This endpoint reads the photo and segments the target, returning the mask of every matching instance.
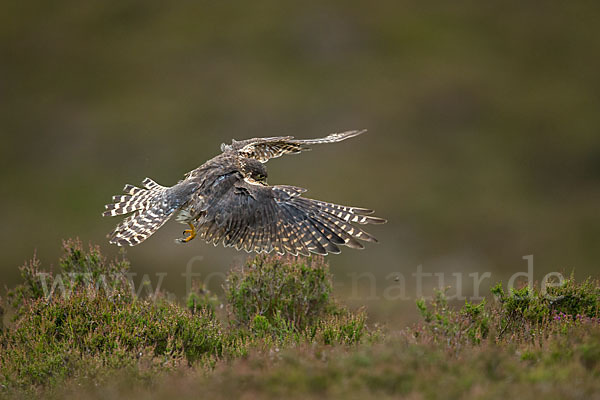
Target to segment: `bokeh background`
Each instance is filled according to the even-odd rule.
[[[287,134],[306,139],[348,129],[368,128],[370,133],[340,144],[315,148],[312,152],[270,161],[268,182],[306,187],[313,198],[373,208],[390,223],[369,229],[382,241],[361,252],[349,249],[329,258],[340,296],[358,305],[367,304],[376,321],[404,320],[414,307],[414,300],[392,301],[380,297],[396,273],[406,275],[408,297],[414,292],[409,278],[419,264],[427,272],[492,272],[494,282],[526,269],[525,255],[534,254],[536,280],[549,271],[573,271],[580,277],[597,274],[600,245],[600,7],[597,2],[365,1],[273,1],[239,2],[119,0],[51,1],[4,2],[0,7],[0,114],[1,118],[0,281],[10,287],[18,281],[18,267],[36,251],[45,266],[56,264],[62,238],[78,237],[85,242],[99,243],[109,257],[118,253],[104,238],[118,221],[99,217],[105,203],[127,183],[139,183],[146,175],[167,186],[175,183],[187,172],[218,153],[220,143],[236,139]],[[202,257],[193,270],[201,273],[224,272],[244,259],[246,254],[196,241],[184,247],[173,242],[184,227],[170,222],[147,242],[127,252],[136,273],[168,272],[163,287],[181,296],[185,289],[181,276],[191,258]],[[372,297],[369,278],[357,293],[352,287],[352,274],[370,272],[378,287]]]

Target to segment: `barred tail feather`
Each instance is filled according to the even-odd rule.
[[[126,194],[113,196],[114,203],[105,205],[106,211],[103,212],[102,216],[115,216],[133,213],[119,224],[112,233],[108,235],[110,244],[135,246],[148,238],[170,218],[174,210],[165,202],[166,194],[170,188],[165,187],[158,184],[149,178],[146,178],[142,183],[145,189],[136,187],[132,185],[126,184],[123,190]]]
[[[151,209],[147,210],[139,210],[125,219],[122,223],[117,226],[113,232],[109,235],[111,244],[115,244],[119,246],[126,246],[124,245],[134,246],[141,243],[153,234],[157,230],[170,218],[171,214],[165,215],[158,209]]]
[[[149,204],[155,200],[158,195],[162,195],[168,188],[160,185],[148,178],[146,178],[142,183],[146,189],[139,188],[129,184],[126,184],[122,190],[127,194],[123,195],[115,195],[112,199],[114,203],[105,205],[106,211],[103,212],[102,216],[114,216],[127,214],[142,209],[148,208]]]

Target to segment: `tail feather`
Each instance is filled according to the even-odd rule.
[[[138,193],[144,189],[142,189],[137,187],[130,184],[126,184],[123,189],[124,192],[130,195],[134,195],[137,193]]]
[[[137,211],[128,217],[120,224],[116,228],[109,236],[111,244],[115,244],[119,246],[126,246],[124,245],[134,246],[144,241],[163,225],[169,219],[170,215],[165,215],[159,212],[155,212],[151,209],[144,211]]]
[[[127,195],[115,195],[112,199],[114,203],[105,205],[106,211],[101,215],[106,216],[114,216],[121,215],[148,208],[149,204],[155,200],[158,195],[162,195],[168,188],[160,185],[148,178],[147,178],[141,183],[147,188],[145,189],[139,188],[129,184],[125,185],[123,190]]]
[[[146,189],[139,188],[129,184],[125,185],[123,191],[128,194],[113,196],[113,203],[105,205],[106,211],[103,212],[102,216],[113,216],[122,215],[134,212],[134,213],[121,222],[109,236],[111,244],[122,246],[126,245],[133,246],[143,242],[165,223],[169,219],[173,213],[174,209],[165,201],[167,192],[170,188],[165,187],[158,184],[149,178],[145,178],[142,184]]]
[[[142,181],[142,184],[146,189],[151,190],[157,188],[165,188],[151,179],[147,177]]]

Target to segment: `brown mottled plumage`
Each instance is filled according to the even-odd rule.
[[[362,134],[365,130],[336,133],[320,139],[298,140],[291,136],[251,139],[221,145],[222,153],[196,169],[186,174],[185,178],[172,187],[164,187],[147,178],[142,182],[143,188],[126,185],[124,189],[125,195],[113,196],[114,203],[106,205],[105,217],[133,213],[120,223],[109,236],[112,244],[134,246],[144,241],[175,214],[177,221],[190,225],[189,236],[176,240],[185,243],[198,235],[209,243],[220,244],[259,253],[275,251],[280,254],[340,253],[339,244],[355,248],[365,247],[358,241],[376,242],[376,239],[354,224],[385,223],[384,219],[368,215],[373,210],[338,205],[302,197],[306,189],[282,185],[270,186],[266,184],[267,171],[263,164],[270,159],[307,150],[311,144],[334,143]]]

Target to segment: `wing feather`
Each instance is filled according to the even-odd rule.
[[[310,253],[302,241],[299,227],[295,224],[296,218],[293,213],[295,209],[297,213],[297,209],[291,207],[287,204],[282,206],[282,212],[284,216],[288,222],[286,225],[287,226],[291,242],[291,246],[293,247],[296,254],[300,254],[306,256],[308,256]]]
[[[358,228],[355,224],[381,223],[381,218],[364,215],[371,210],[354,207],[343,206],[302,197],[304,189],[287,186],[271,186],[256,184],[245,181],[240,173],[239,179],[221,183],[230,185],[229,189],[221,191],[218,199],[214,199],[198,220],[198,230],[206,241],[216,244],[222,241],[223,245],[260,253],[274,251],[280,254],[316,254],[340,253],[340,245],[356,248],[364,247],[358,240],[375,241],[374,237]]]
[[[231,145],[222,145],[222,151],[234,151],[243,157],[256,159],[264,163],[270,159],[279,157],[286,154],[297,154],[303,151],[310,150],[310,145],[318,144],[335,143],[354,137],[366,132],[366,130],[353,130],[339,133],[333,133],[323,138],[311,139],[296,139],[292,136],[273,137],[265,138],[257,138],[241,141],[233,141]]]

